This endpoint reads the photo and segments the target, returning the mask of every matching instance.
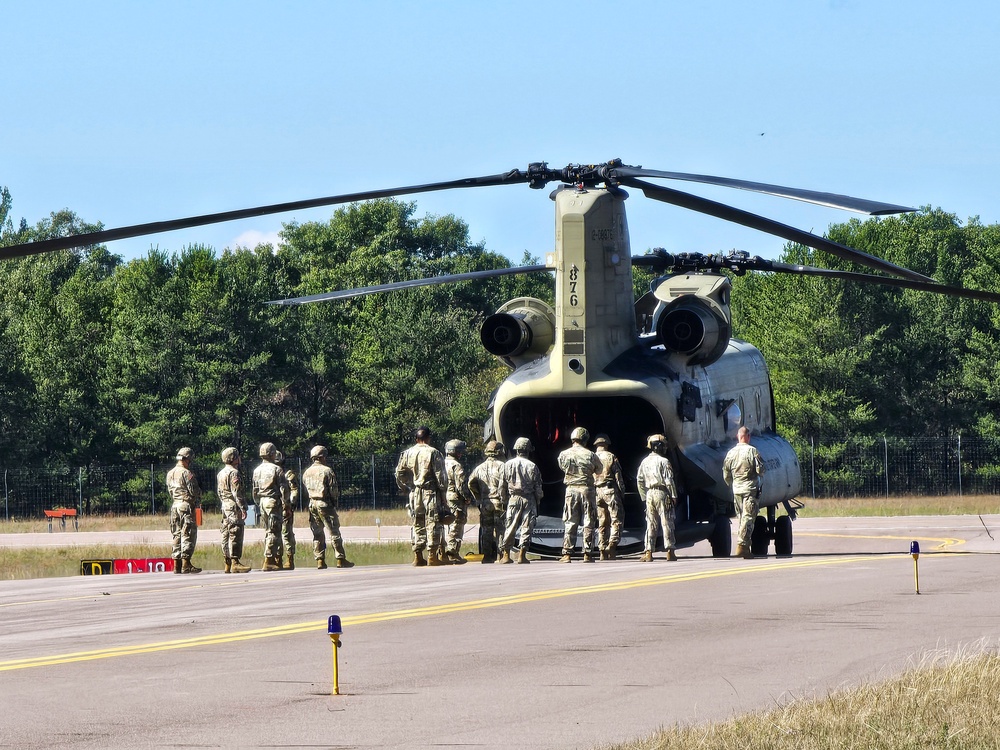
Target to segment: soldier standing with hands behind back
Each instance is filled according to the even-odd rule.
[[[595,484],[595,475],[603,472],[603,466],[595,454],[585,446],[589,441],[589,432],[581,427],[576,427],[571,434],[572,446],[558,455],[558,462],[565,475],[565,499],[563,517],[565,528],[560,562],[569,563],[576,543],[579,526],[583,524],[583,562],[594,562],[592,553],[597,512]]]
[[[504,533],[504,524],[505,506],[501,498],[499,489],[500,475],[504,465],[505,451],[503,444],[491,439],[484,448],[485,460],[474,469],[469,479],[468,486],[479,508],[480,531],[479,540],[479,551],[483,556],[482,563],[487,564],[495,563],[498,558],[500,544]]]
[[[595,452],[604,469],[595,476],[598,519],[598,542],[601,560],[615,560],[623,524],[622,513],[622,505],[625,489],[622,469],[616,456],[610,450],[610,440],[607,435],[597,435],[594,442]]]
[[[195,517],[195,509],[200,507],[201,490],[196,477],[190,468],[194,453],[190,447],[182,447],[176,455],[177,463],[166,475],[166,484],[172,503],[170,514],[170,528],[173,539],[172,555],[175,573],[191,574],[200,573],[202,568],[194,567],[191,563],[197,540],[197,527]]]
[[[314,555],[318,569],[326,569],[325,555],[326,547],[325,529],[329,530],[336,557],[336,567],[341,568],[351,568],[355,564],[347,560],[340,529],[337,505],[339,498],[339,488],[334,470],[327,464],[328,450],[323,446],[314,446],[310,452],[311,466],[304,471],[302,477],[309,499],[309,521],[314,541]]]
[[[283,493],[284,475],[281,469],[275,462],[277,447],[268,441],[260,446],[259,453],[262,461],[253,471],[253,498],[261,510],[261,516],[265,530],[265,560],[261,570],[268,571],[281,570],[282,534],[282,522],[285,514]]]
[[[220,500],[222,515],[221,529],[222,547],[225,563],[225,573],[243,573],[250,572],[251,568],[242,564],[240,560],[243,548],[247,507],[243,491],[242,479],[238,470],[241,462],[238,451],[234,446],[222,450],[221,457],[225,465],[217,476],[217,494]]]
[[[400,457],[395,472],[398,487],[408,492],[410,510],[413,526],[413,536],[414,566],[435,566],[443,564],[438,555],[443,533],[440,519],[446,502],[445,495],[448,483],[443,456],[438,450],[430,445],[431,431],[427,426],[421,426],[415,432],[416,444],[403,452]],[[428,550],[428,560],[423,557],[423,550]]]
[[[734,557],[752,558],[751,542],[754,525],[758,509],[758,502],[760,487],[760,477],[765,471],[765,466],[757,449],[750,444],[751,434],[749,429],[743,425],[737,432],[738,443],[727,454],[723,463],[723,476],[726,483],[732,486],[734,501],[739,518],[738,542]]]

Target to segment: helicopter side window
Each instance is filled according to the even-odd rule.
[[[724,412],[724,427],[726,436],[735,439],[737,431],[742,424],[742,409],[740,404],[734,401]]]

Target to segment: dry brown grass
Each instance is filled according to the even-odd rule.
[[[816,750],[834,748],[841,750],[919,750],[936,749],[995,750],[1000,746],[1000,656],[979,646],[966,653],[928,653],[913,669],[891,680],[833,693],[824,698],[795,700],[772,710],[757,712],[716,724],[671,728],[639,741],[610,746],[608,750],[688,750],[701,748],[715,750]]]
[[[901,496],[874,498],[800,498],[807,506],[798,512],[801,517],[844,517],[938,515],[983,515],[1000,513],[1000,495],[956,495],[922,496]]]

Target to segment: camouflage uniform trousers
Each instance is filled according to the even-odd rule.
[[[522,549],[527,550],[535,524],[537,513],[535,500],[512,494],[509,499],[506,513],[505,526],[500,546],[501,552],[510,550],[514,544],[514,539],[518,538],[518,546]]]
[[[340,528],[338,511],[334,505],[324,500],[311,500],[309,504],[309,523],[313,538],[313,553],[316,560],[324,559],[327,546],[325,530],[329,531],[331,543],[335,551],[336,559],[346,559],[346,555]]]
[[[222,502],[222,517],[221,526],[222,548],[224,558],[229,559],[233,558],[238,559],[242,557],[245,531],[245,522],[238,504],[232,501]]]
[[[179,501],[172,504],[170,514],[170,528],[173,540],[172,549],[172,558],[177,561],[186,559],[190,560],[194,552],[197,540],[197,527],[193,507],[189,501]]]
[[[651,553],[655,550],[655,546],[658,533],[662,530],[665,550],[672,550],[676,548],[675,525],[675,501],[671,499],[665,490],[657,488],[649,488],[646,495],[646,520],[645,551]]]
[[[461,503],[453,503],[449,502],[448,505],[455,518],[448,526],[447,531],[447,538],[446,551],[449,552],[459,553],[464,538],[464,534],[468,516],[467,507]]]
[[[294,534],[294,511],[291,511],[287,518],[283,518],[282,535],[284,551],[291,557],[294,557],[296,549],[296,540]]]
[[[751,546],[751,541],[756,517],[759,510],[755,491],[748,493],[734,493],[734,500],[739,519],[739,526],[737,543],[749,550]]]
[[[412,525],[413,535],[412,545],[415,552],[427,549],[436,552],[442,547],[444,539],[444,527],[439,520],[439,502],[437,490],[417,488],[410,493],[410,510],[413,521]]]
[[[623,526],[622,513],[622,505],[615,486],[600,486],[596,488],[599,542],[599,548],[604,551],[619,543]]]
[[[567,486],[562,520],[565,527],[562,550],[563,554],[571,554],[576,545],[579,530],[582,521],[583,531],[583,550],[589,553],[593,547],[597,514],[596,493],[593,487],[572,485]]]
[[[484,560],[497,561],[504,534],[505,526],[505,512],[495,507],[492,503],[487,501],[480,508],[480,537],[479,552],[484,556]]]
[[[283,523],[282,505],[280,499],[268,497],[261,497],[259,501],[262,524],[265,530],[264,545],[264,553],[266,558],[280,559],[283,554],[282,530]]]

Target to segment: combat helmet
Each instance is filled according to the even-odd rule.
[[[189,447],[183,447],[179,449],[176,455],[176,460],[188,459],[192,459],[194,455],[194,451]]]
[[[325,446],[317,445],[312,448],[310,452],[310,458],[313,459],[323,457],[325,458],[328,454],[327,448]]]
[[[445,451],[446,455],[456,455],[464,453],[466,449],[466,443],[463,441],[454,439],[448,441],[445,446]]]
[[[584,427],[575,427],[570,435],[571,441],[578,441],[585,445],[589,442],[589,433]]]
[[[666,447],[668,443],[667,438],[662,434],[655,434],[648,437],[647,442],[647,448],[651,449],[651,450],[655,448],[657,444],[661,445]]]
[[[262,458],[274,459],[277,452],[276,446],[270,442],[261,443],[259,450],[259,456]]]
[[[593,444],[595,447],[603,445],[609,448],[611,444],[609,437],[605,434],[598,434],[594,440]]]
[[[530,440],[526,437],[519,437],[514,443],[513,447],[516,452],[530,452],[533,450],[533,446]]]
[[[221,458],[224,463],[231,464],[239,457],[239,453],[236,447],[228,447],[221,452]]]
[[[505,449],[503,444],[495,440],[489,440],[484,447],[484,455],[494,457],[498,455],[505,455]]]

